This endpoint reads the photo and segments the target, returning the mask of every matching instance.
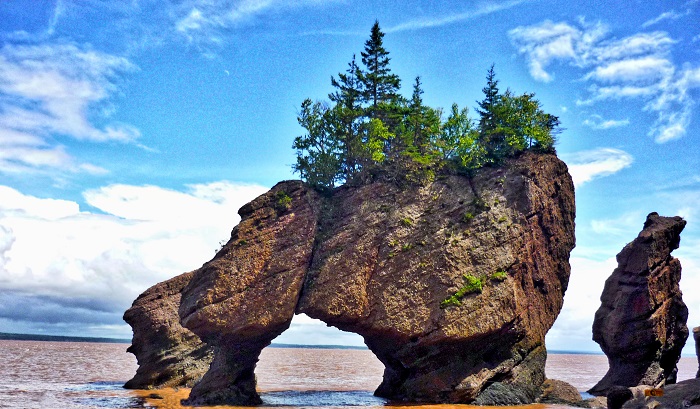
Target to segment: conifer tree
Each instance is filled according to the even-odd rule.
[[[415,78],[412,97],[408,104],[406,120],[407,136],[406,146],[410,148],[414,148],[416,152],[421,155],[427,155],[432,154],[433,149],[431,145],[439,132],[440,124],[440,111],[424,105],[422,97],[423,92],[420,76]]]
[[[496,77],[493,63],[487,73],[487,84],[482,90],[485,98],[481,101],[477,101],[479,107],[477,111],[480,116],[479,123],[479,135],[478,142],[484,150],[485,156],[485,163],[500,161],[505,155],[503,151],[505,143],[503,134],[499,131],[498,126],[497,108],[502,107],[501,102],[502,97],[498,88],[498,81]]]
[[[362,98],[363,102],[370,104],[369,111],[369,117],[374,118],[381,117],[381,109],[380,104],[395,102],[399,96],[398,92],[400,88],[400,78],[395,74],[391,73],[389,66],[390,58],[388,57],[389,53],[383,46],[383,40],[384,34],[381,30],[378,22],[376,20],[371,30],[370,38],[365,43],[365,50],[361,52],[362,60],[365,70],[360,73],[360,80],[363,85],[363,89]]]
[[[362,148],[362,125],[361,118],[363,114],[361,103],[362,84],[359,78],[360,72],[354,55],[345,73],[338,73],[338,80],[331,76],[331,84],[336,90],[329,95],[329,99],[337,105],[332,109],[336,119],[337,127],[335,131],[335,136],[341,142],[343,177],[348,182],[360,169],[360,159]]]

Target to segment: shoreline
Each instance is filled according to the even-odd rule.
[[[4,340],[11,341],[28,341],[51,342],[73,342],[96,343],[125,344],[131,344],[132,340],[124,338],[88,337],[33,334],[11,333],[0,332],[0,341]],[[299,344],[277,343],[273,343],[265,348],[281,348],[304,349],[323,349],[330,350],[334,349],[347,350],[369,350],[366,346],[322,344],[317,345]],[[546,350],[549,355],[598,355],[605,356],[602,351],[552,350]],[[697,356],[693,354],[682,354],[681,357],[691,358]]]

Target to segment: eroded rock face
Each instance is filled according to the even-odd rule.
[[[681,276],[681,266],[679,260],[670,255],[679,245],[681,232],[687,223],[681,217],[662,217],[652,212],[647,218],[643,229],[635,240],[627,245],[617,256],[618,266],[606,282],[601,298],[601,306],[596,313],[593,328],[593,338],[608,357],[610,368],[604,378],[588,392],[597,395],[603,395],[613,386],[657,385],[661,382],[674,383],[677,363],[688,335],[687,321],[688,311],[682,299],[679,283]]]
[[[205,344],[193,333],[180,325],[178,310],[180,303],[181,292],[194,273],[190,272],[158,284],[148,289],[138,297],[124,315],[124,319],[133,329],[132,345],[126,350],[136,356],[139,366],[136,375],[124,385],[126,389],[145,389],[169,387],[192,386],[206,373],[213,356],[212,347]]]
[[[281,182],[268,192],[240,209],[241,222],[234,229],[230,240],[214,258],[199,269],[184,290],[179,311],[182,324],[217,349],[210,369],[191,392],[187,405],[225,404],[248,405],[262,403],[255,389],[254,369],[261,351],[276,337],[288,328],[295,310],[312,253],[319,209],[321,202],[317,194],[299,181]]]
[[[261,403],[255,389],[254,368],[261,350],[288,327],[294,313],[304,313],[346,331],[358,333],[386,367],[383,380],[375,394],[392,399],[430,402],[531,403],[541,395],[546,357],[544,337],[560,311],[570,272],[569,255],[574,245],[574,190],[565,164],[552,155],[526,153],[500,167],[482,169],[471,179],[461,176],[444,176],[424,186],[404,186],[378,181],[366,186],[337,188],[330,197],[322,197],[300,182],[283,182],[239,210],[242,219],[225,248],[195,273],[183,292],[179,311],[182,324],[215,348],[216,355],[209,371],[192,390],[187,404],[221,404],[244,405]]]
[[[512,394],[515,403],[533,402],[539,395],[538,387],[545,381],[544,368],[546,357],[544,337],[560,311],[570,272],[569,254],[574,246],[574,199],[572,182],[565,165],[554,156],[526,154],[503,167],[483,169],[472,181],[462,176],[449,176],[422,188],[399,189],[391,184],[376,183],[358,188],[340,188],[327,203],[312,263],[297,310],[341,329],[362,335],[367,345],[385,365],[384,379],[375,394],[389,399],[434,402],[471,402],[493,382],[505,385],[505,389],[519,389]],[[457,305],[446,306],[445,301],[456,295],[466,283],[465,275],[481,280],[483,290],[464,295]],[[479,404],[493,403],[482,399]]]

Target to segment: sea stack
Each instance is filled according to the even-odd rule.
[[[680,235],[687,222],[679,217],[663,217],[651,212],[647,217],[643,229],[635,240],[628,244],[617,256],[618,266],[607,280],[601,298],[601,305],[595,315],[593,327],[593,340],[597,342],[608,358],[610,368],[604,377],[588,392],[602,397],[613,386],[631,387],[641,385],[656,386],[675,382],[676,366],[688,335],[687,321],[688,310],[683,302],[679,284],[681,276],[681,265],[679,260],[671,256],[671,252],[679,247]]]
[[[545,378],[545,336],[560,311],[570,275],[569,255],[575,244],[574,229],[575,206],[573,184],[565,164],[554,155],[527,152],[496,167],[484,167],[471,176],[443,174],[429,182],[399,184],[378,174],[376,181],[359,186],[343,186],[323,196],[299,181],[283,182],[239,210],[241,221],[216,257],[196,271],[183,291],[179,311],[182,324],[216,350],[210,369],[192,390],[186,405],[222,404],[248,405],[262,402],[256,391],[254,370],[260,351],[289,326],[294,313],[304,313],[343,330],[358,333],[385,366],[384,379],[375,394],[389,399],[407,401],[494,404],[532,403],[540,396]]]

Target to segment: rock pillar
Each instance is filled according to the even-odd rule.
[[[610,367],[603,379],[588,392],[601,397],[613,386],[631,387],[641,385],[656,386],[664,381],[667,385],[675,382],[676,366],[688,335],[687,321],[688,310],[682,299],[679,283],[681,276],[681,262],[669,254],[680,246],[680,234],[687,223],[680,217],[662,217],[652,212],[647,217],[644,227],[636,239],[627,245],[617,256],[618,266],[607,280],[601,298],[601,305],[596,313],[593,326],[593,340],[597,342],[608,358]]]

